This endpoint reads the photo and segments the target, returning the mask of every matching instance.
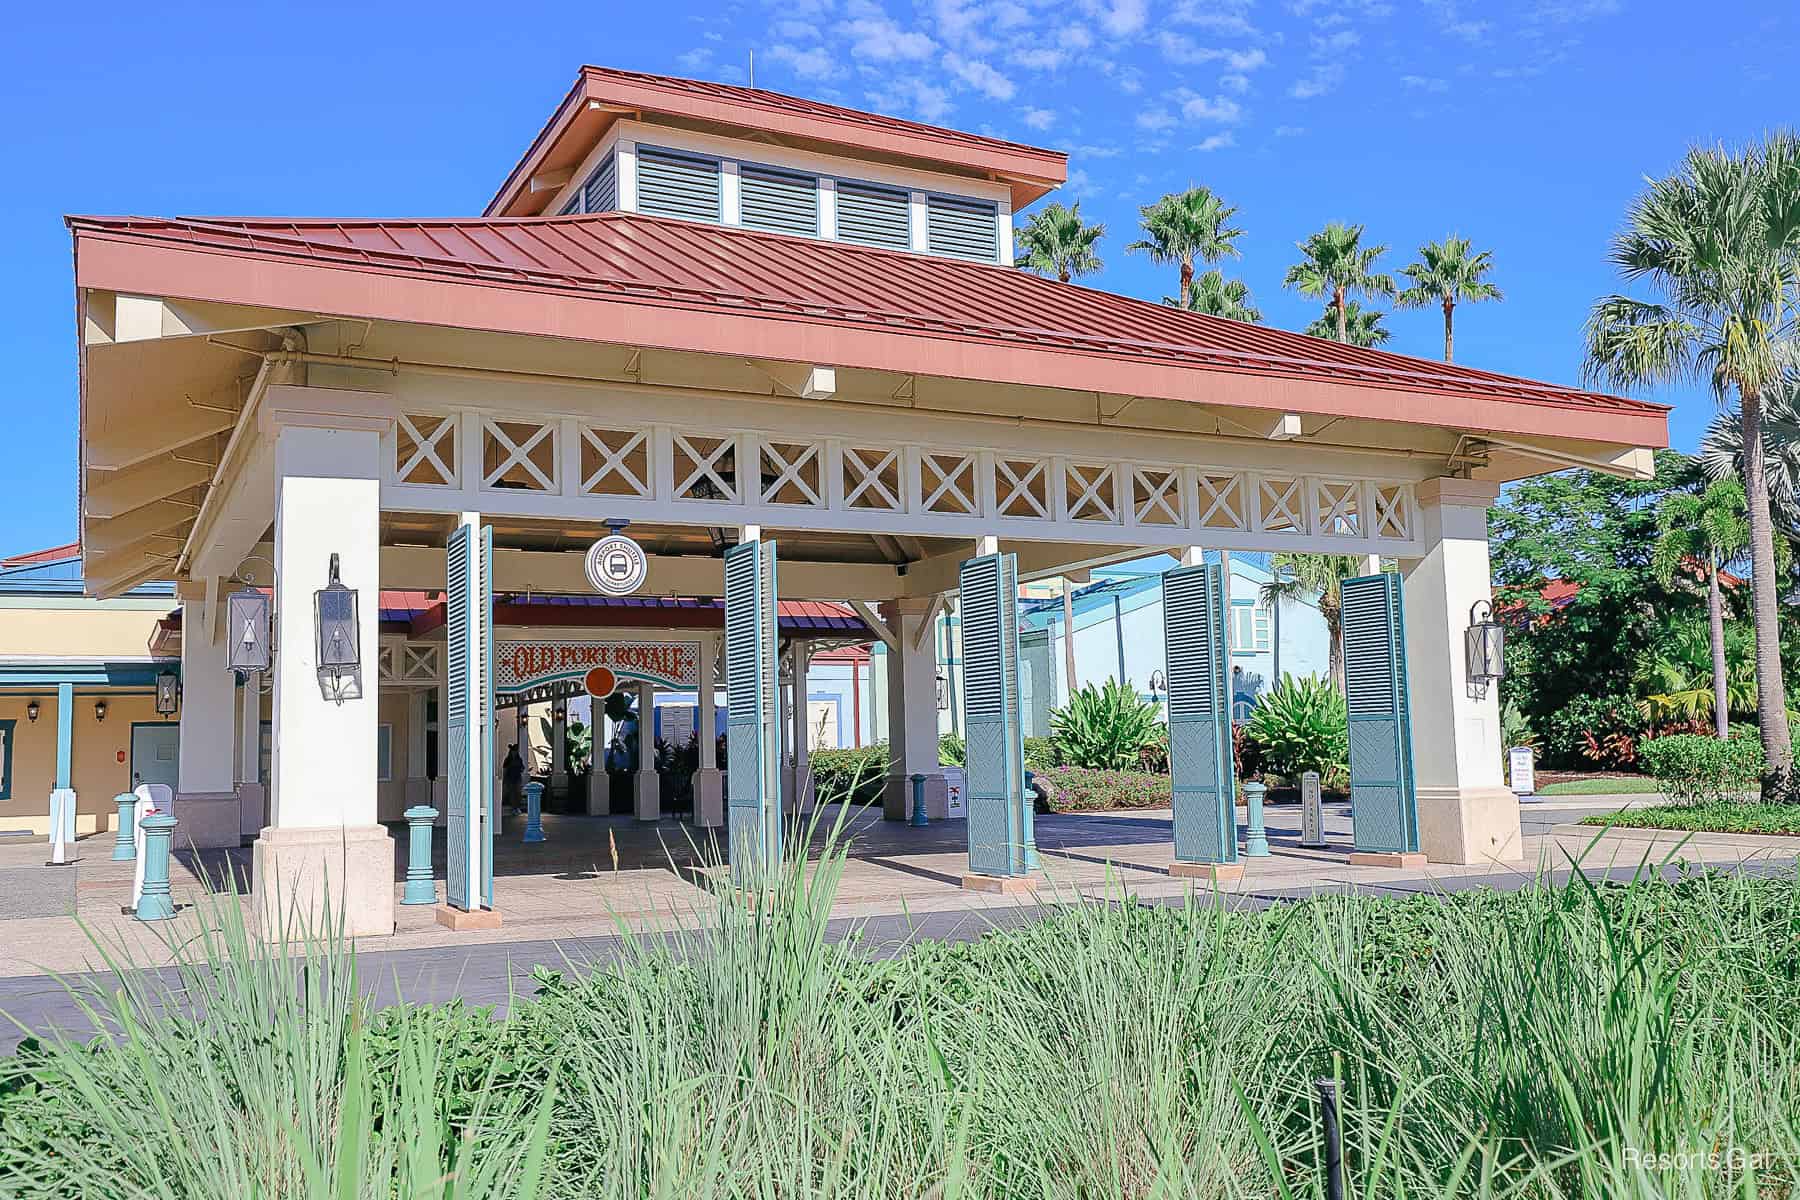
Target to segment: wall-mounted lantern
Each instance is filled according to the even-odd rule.
[[[935,674],[936,694],[936,708],[942,712],[949,709],[948,678],[943,668],[938,668]]]
[[[39,701],[34,698],[27,703],[26,712],[29,723],[36,723],[39,717],[41,711]]]
[[[1152,671],[1148,681],[1148,685],[1153,702],[1157,701],[1161,693],[1166,692],[1167,688],[1167,680],[1164,672],[1160,669]]]
[[[334,552],[330,557],[328,585],[315,592],[315,621],[317,640],[317,673],[323,696],[339,704],[347,699],[360,698],[360,653],[357,591],[342,584],[339,575],[339,556]]]
[[[267,672],[271,662],[271,629],[269,596],[256,588],[245,588],[226,597],[227,666],[242,677],[255,672]]]
[[[107,712],[107,702],[103,699],[95,701],[94,708],[95,718],[97,723],[104,722]]]
[[[1494,620],[1491,603],[1485,599],[1477,601],[1471,606],[1469,627],[1466,631],[1467,673],[1470,682],[1484,686],[1504,676],[1504,627]]]
[[[166,717],[176,713],[179,703],[179,678],[173,671],[165,671],[158,674],[156,678],[155,707],[158,714]]]

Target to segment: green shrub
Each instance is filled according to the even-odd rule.
[[[1548,715],[1542,722],[1541,766],[1558,769],[1628,769],[1636,766],[1636,745],[1646,726],[1634,697],[1622,694],[1606,696],[1582,695],[1574,697],[1562,709]]]
[[[809,762],[819,803],[825,804],[845,802],[863,804],[880,803],[889,762],[887,744],[877,743],[867,747],[814,750],[810,755]]]
[[[1641,742],[1639,752],[1646,770],[1654,777],[1667,800],[1679,805],[1697,805],[1738,799],[1758,792],[1764,763],[1760,742],[1753,738],[1731,738],[1723,740],[1704,735],[1669,735]]]
[[[1246,725],[1246,736],[1260,746],[1266,768],[1296,782],[1305,771],[1318,771],[1323,777],[1348,768],[1348,716],[1345,698],[1328,679],[1284,675],[1280,683],[1260,698]]]
[[[1039,772],[1058,766],[1061,762],[1057,745],[1052,737],[1025,737],[1022,742],[1026,769]]]
[[[1101,688],[1086,684],[1074,693],[1066,705],[1052,711],[1050,724],[1064,762],[1071,766],[1099,770],[1126,770],[1139,766],[1143,746],[1152,738],[1159,724],[1160,704],[1143,700],[1131,686],[1109,679]]]
[[[1082,812],[1118,809],[1169,807],[1171,800],[1169,776],[1133,770],[1106,771],[1072,767],[1060,767],[1037,773],[1035,779],[1046,789],[1051,810],[1057,812]]]
[[[940,735],[938,756],[940,766],[966,766],[966,743],[963,735],[956,732],[948,732]]]

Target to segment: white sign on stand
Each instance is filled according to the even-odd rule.
[[[1304,848],[1326,848],[1327,844],[1324,838],[1321,781],[1319,772],[1307,771],[1301,775],[1301,801],[1302,831],[1299,845]]]
[[[1508,758],[1510,785],[1512,791],[1521,797],[1530,796],[1535,792],[1535,752],[1531,746],[1516,746],[1508,749]]]
[[[951,818],[966,818],[966,768],[951,766],[944,766],[943,771],[947,789],[947,815]]]

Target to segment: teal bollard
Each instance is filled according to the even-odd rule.
[[[527,811],[522,843],[541,843],[547,840],[543,831],[541,821],[541,808],[544,784],[534,781],[525,784]]]
[[[1264,803],[1266,786],[1259,782],[1246,782],[1243,787],[1248,815],[1245,850],[1245,857],[1264,857],[1271,856],[1264,823]]]
[[[122,792],[115,796],[118,813],[114,848],[111,857],[115,861],[130,861],[136,858],[134,831],[135,807],[137,798],[134,792]]]
[[[910,776],[912,791],[912,808],[909,827],[927,827],[929,823],[924,796],[925,774],[915,773]]]
[[[143,821],[144,837],[144,875],[142,892],[134,915],[141,921],[168,920],[176,914],[171,895],[170,872],[173,832],[178,820],[167,813],[156,813]]]
[[[401,903],[411,905],[436,903],[437,894],[431,859],[433,836],[433,824],[438,814],[435,809],[425,805],[408,808],[403,814],[409,825],[408,865]]]

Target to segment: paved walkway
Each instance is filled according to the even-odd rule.
[[[429,1001],[461,995],[476,1003],[501,1003],[532,966],[613,955],[619,934],[703,923],[714,900],[697,869],[709,850],[685,824],[640,826],[626,819],[545,816],[548,843],[526,847],[518,842],[519,821],[509,821],[496,849],[496,903],[505,918],[500,930],[456,934],[436,926],[430,906],[399,906],[396,935],[358,943],[364,978],[379,998]],[[967,894],[959,886],[966,859],[966,829],[959,821],[919,830],[880,820],[879,810],[830,808],[820,815],[822,826],[841,820],[851,847],[833,913],[838,934],[857,928],[874,952],[887,953],[917,939],[973,937],[997,925],[1032,920],[1050,907],[1126,891],[1147,902],[1179,902],[1189,885],[1169,876],[1172,830],[1169,810],[1038,817],[1037,830],[1046,881],[1035,900]],[[1478,886],[1525,887],[1542,868],[1564,872],[1576,860],[1589,872],[1622,875],[1672,859],[1755,871],[1790,870],[1800,852],[1800,839],[1584,827],[1581,817],[1647,801],[1638,797],[1575,797],[1522,806],[1526,866],[1429,866],[1417,872],[1347,865],[1350,821],[1344,805],[1327,806],[1326,832],[1337,846],[1321,852],[1298,847],[1298,810],[1277,806],[1269,810],[1270,858],[1246,861],[1245,878],[1226,889],[1229,903],[1256,904],[1322,892],[1445,892]],[[129,897],[131,863],[111,863],[111,836],[84,840],[76,867],[35,869],[62,889],[73,875],[74,913],[0,920],[0,1009],[32,1028],[66,1018],[71,1006],[62,984],[46,974],[81,975],[105,968],[96,940],[140,968],[165,965],[178,945],[195,937],[207,908],[203,880],[235,876],[247,887],[248,851],[182,854],[174,891],[184,907],[174,920],[150,927],[119,912]],[[0,865],[13,885],[44,855],[41,841],[0,847]],[[17,1042],[0,1030],[0,1050]]]

